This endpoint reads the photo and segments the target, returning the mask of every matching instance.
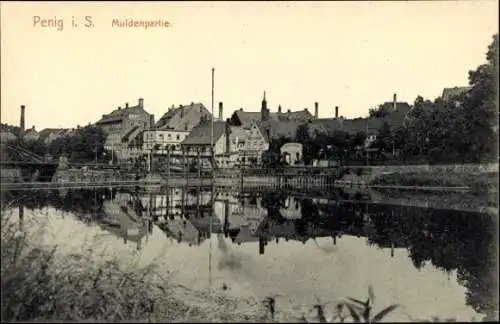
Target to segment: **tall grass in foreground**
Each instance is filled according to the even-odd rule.
[[[31,247],[24,231],[18,229],[16,224],[10,222],[2,209],[2,218],[1,284],[2,294],[1,303],[2,321],[60,320],[65,321],[99,320],[106,321],[117,321],[135,319],[150,319],[155,312],[157,297],[167,290],[160,280],[152,281],[156,274],[152,266],[138,271],[129,271],[119,268],[117,262],[107,261],[94,268],[90,266],[89,258],[79,255],[72,255],[62,260],[56,257],[57,246],[47,248]],[[160,282],[159,285],[151,282]]]
[[[309,315],[311,314],[305,314],[300,317],[300,322],[305,323],[317,322],[322,323],[342,323],[347,321],[358,323],[362,322],[369,323],[375,323],[380,322],[390,313],[399,307],[398,303],[386,307],[374,315],[372,314],[374,297],[373,289],[370,285],[368,292],[369,296],[365,302],[354,298],[348,297],[346,300],[338,302],[333,312],[328,312],[325,303],[322,303],[318,300],[311,310],[315,314]],[[271,319],[274,318],[276,311],[276,299],[268,296],[263,302],[268,310]]]

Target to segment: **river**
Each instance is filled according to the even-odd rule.
[[[300,195],[283,192],[235,192],[227,189],[175,188],[138,188],[113,188],[11,191],[2,191],[2,204],[9,207],[4,211],[33,237],[37,245],[57,244],[61,255],[89,252],[96,262],[113,257],[130,267],[143,267],[153,263],[170,281],[194,290],[212,289],[236,297],[262,299],[270,295],[276,295],[277,308],[296,309],[315,303],[317,298],[332,303],[347,297],[366,299],[369,285],[373,287],[376,297],[374,308],[380,309],[391,304],[402,305],[386,318],[391,321],[407,321],[411,319],[448,318],[464,321],[479,320],[489,311],[498,309],[496,302],[498,286],[496,216],[471,210],[438,209],[373,202],[368,195],[347,193],[340,191],[322,196]]]

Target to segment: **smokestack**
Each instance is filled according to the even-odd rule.
[[[20,124],[20,128],[23,133],[25,130],[25,105],[21,105],[21,109]]]
[[[150,117],[150,127],[148,128],[152,129],[154,128],[155,122],[154,114],[151,114]]]
[[[278,107],[278,113],[281,113],[282,112],[282,108],[280,104]]]
[[[219,119],[222,120],[223,118],[223,103],[221,102],[219,102]]]
[[[143,98],[139,98],[138,100],[138,104],[140,108],[144,108],[144,100]]]
[[[338,106],[335,106],[335,118],[338,118],[338,114],[339,110]]]
[[[231,121],[228,119],[230,118],[226,119],[225,127],[226,143],[226,153],[228,153],[231,151],[230,146],[230,133],[231,133],[229,121]],[[223,103],[220,103],[220,108],[219,106],[220,111],[222,111],[222,107],[221,104]],[[221,116],[222,118],[222,115]]]
[[[395,92],[393,95],[393,110],[396,111],[397,103],[397,95]]]
[[[315,110],[314,117],[317,118],[318,118],[318,102],[315,102]]]

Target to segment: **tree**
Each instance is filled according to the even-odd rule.
[[[307,124],[303,124],[299,125],[296,131],[295,140],[298,142],[303,144],[308,143],[311,141],[311,138],[309,130],[309,125]]]
[[[104,144],[105,142],[106,136],[100,127],[90,125],[76,130],[70,135],[58,137],[51,142],[48,149],[53,156],[59,156],[64,155],[69,156],[71,161],[80,163],[93,162],[97,159],[98,162],[102,162],[107,161],[111,158],[111,154],[105,154]]]
[[[389,106],[385,105],[379,105],[378,107],[369,109],[369,117],[376,118],[381,118],[385,116],[389,113]]]
[[[497,160],[498,156],[496,144],[498,136],[498,109],[497,105],[498,83],[498,34],[495,34],[486,54],[487,62],[469,73],[470,90],[447,101],[439,98],[432,102],[421,97],[417,97],[404,128],[398,130],[394,137],[395,147],[400,149],[406,161],[426,161],[432,163],[477,163]]]
[[[375,140],[374,147],[378,148],[379,149],[383,152],[392,152],[394,138],[390,127],[387,122],[384,122],[382,126],[379,130]]]
[[[471,89],[466,97],[465,95],[463,109],[465,118],[468,120],[467,126],[467,130],[472,135],[469,140],[472,150],[469,154],[474,161],[497,159],[498,153],[496,147],[496,141],[498,138],[498,80],[498,34],[495,34],[486,54],[487,62],[479,67],[475,70],[469,72],[469,82]]]
[[[317,154],[316,149],[317,148],[311,136],[310,131],[309,124],[305,123],[298,126],[296,133],[295,140],[303,145],[303,158],[304,164],[310,164]]]
[[[366,140],[367,136],[365,132],[361,131],[362,132],[358,132],[351,137],[349,141],[349,147],[351,151],[357,149],[355,148],[361,146],[363,147]]]

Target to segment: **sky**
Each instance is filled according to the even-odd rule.
[[[234,110],[259,111],[264,90],[270,111],[276,111],[279,104],[285,110],[314,110],[314,102],[319,102],[319,118],[333,117],[335,105],[339,107],[339,114],[346,117],[367,116],[369,108],[391,100],[395,92],[399,101],[413,102],[418,95],[431,99],[437,98],[445,87],[468,85],[468,71],[485,62],[485,53],[494,33],[498,33],[498,1],[462,1],[367,2],[207,2],[1,2],[1,122],[19,126],[21,104],[26,106],[26,127],[35,126],[37,130],[49,127],[74,127],[96,122],[101,116],[126,103],[136,104],[140,97],[144,98],[144,108],[158,119],[173,105],[201,102],[210,110],[212,106],[211,69],[215,68],[214,110],[218,115],[218,101],[224,104],[224,118],[228,118]],[[112,26],[113,19],[156,20],[169,21],[170,27],[124,28]],[[64,19],[63,28],[41,26],[41,19]],[[84,27],[85,16],[90,16],[93,27]],[[78,27],[72,27],[73,16]]]

